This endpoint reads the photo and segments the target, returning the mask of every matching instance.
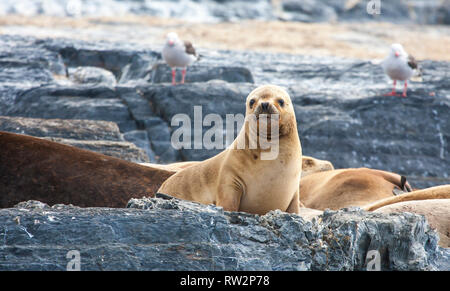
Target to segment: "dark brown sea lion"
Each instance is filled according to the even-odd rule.
[[[82,207],[125,207],[130,198],[140,198],[144,196],[153,196],[164,181],[176,172],[173,171],[147,167],[116,158],[34,137],[0,131],[0,208],[6,208],[11,207],[20,202],[30,200],[37,200],[51,205],[58,204],[71,204]]]

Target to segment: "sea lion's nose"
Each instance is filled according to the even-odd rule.
[[[269,107],[269,103],[268,102],[265,102],[261,103],[261,106],[264,111],[267,111]]]

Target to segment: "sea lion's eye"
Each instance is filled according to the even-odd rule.
[[[281,107],[283,107],[285,103],[286,102],[282,99],[279,99],[278,102]]]
[[[255,100],[253,99],[251,99],[249,103],[250,108],[253,108],[251,107],[255,104]]]

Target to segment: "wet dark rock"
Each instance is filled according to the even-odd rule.
[[[118,98],[114,90],[108,87],[87,87],[83,86],[75,87],[68,87],[51,86],[47,87],[41,87],[26,91],[17,97],[14,105],[8,110],[6,110],[5,115],[26,117],[41,118],[78,119],[96,120],[113,121],[117,123],[119,127],[123,126],[128,128],[131,118],[126,105]]]
[[[212,80],[222,80],[231,83],[254,83],[254,81],[251,73],[246,67],[227,67],[229,66],[212,67],[198,64],[190,66],[187,70],[186,79],[186,83],[204,82]],[[167,65],[161,64],[156,66],[152,72],[151,83],[170,83],[172,79],[171,68]],[[178,70],[177,75],[177,82],[181,82],[181,70]],[[199,63],[201,63],[200,59]]]
[[[68,264],[67,253],[73,250],[80,251],[80,270],[327,270],[366,270],[370,259],[366,259],[368,251],[379,251],[381,258],[380,270],[449,270],[448,250],[437,247],[437,237],[423,217],[407,213],[387,215],[368,213],[355,209],[327,212],[310,223],[298,216],[276,211],[261,216],[242,213],[225,212],[220,208],[173,199],[155,199],[131,199],[127,209],[84,208],[62,205],[49,206],[33,201],[22,203],[13,208],[0,210],[0,232],[3,242],[0,246],[0,257],[8,259],[0,261],[0,270],[66,270]]]
[[[150,162],[154,163],[157,162],[154,151],[152,149],[150,142],[150,140],[146,131],[144,130],[135,130],[133,131],[129,131],[124,134],[124,139],[130,142],[131,142],[139,148],[144,150]]]
[[[15,102],[15,97],[21,93],[31,88],[40,86],[44,84],[49,84],[53,82],[56,75],[65,75],[65,67],[62,58],[58,53],[39,47],[39,41],[33,38],[20,37],[16,36],[3,35],[0,39],[0,81],[0,114],[3,114],[6,109]]]
[[[44,47],[50,50],[59,53],[64,62],[67,67],[74,67],[85,66],[102,68],[113,73],[117,80],[120,80],[124,74],[123,78],[126,79],[130,78],[129,73],[122,73],[123,69],[129,66],[136,66],[140,63],[140,59],[143,58],[151,60],[160,58],[160,54],[156,52],[141,50],[137,53],[135,48],[131,45],[128,46],[128,49],[124,50],[123,47],[119,49],[115,46],[111,46],[110,44],[94,43],[71,42],[67,40],[65,41],[50,41]],[[144,68],[144,71],[148,69],[142,63],[139,67],[139,72]],[[136,73],[136,72],[131,76],[142,77],[142,73]]]
[[[146,130],[148,135],[151,142],[152,147],[155,152],[157,161],[161,163],[167,163],[174,162],[180,159],[180,155],[178,151],[174,149],[171,143],[171,128],[169,127],[169,123],[158,117],[152,117],[141,120]]]
[[[284,0],[282,3],[282,7],[283,13],[280,18],[286,20],[292,21],[311,22],[334,21],[338,19],[337,14],[335,10],[331,7],[321,2],[313,0],[302,1],[288,0]]]
[[[142,80],[149,81],[154,70],[156,65],[156,62],[161,59],[161,55],[155,52],[150,53],[142,53],[134,55],[128,63],[121,69],[119,83],[127,83],[132,82],[138,80]]]

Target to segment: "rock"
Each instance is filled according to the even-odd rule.
[[[69,68],[68,73],[69,71],[69,76],[71,81],[78,84],[86,84],[94,86],[100,86],[102,85],[110,87],[114,87],[117,83],[114,75],[110,72],[106,70],[100,68],[94,67],[78,67],[76,68]]]
[[[321,2],[313,0],[302,1],[288,0],[284,0],[281,5],[283,10],[282,19],[291,21],[312,22],[333,21],[337,21],[337,16],[336,12],[333,8],[326,5]]]
[[[212,80],[222,80],[231,83],[254,83],[254,81],[251,73],[246,67],[215,67],[198,65],[194,64],[187,69],[186,83],[205,82]],[[161,64],[154,67],[151,79],[152,83],[171,83],[172,78],[171,73],[171,68],[167,65]],[[177,78],[177,82],[181,82],[181,73],[178,71]]]
[[[45,138],[47,139],[56,142],[65,144],[92,151],[101,153],[110,156],[115,157],[126,160],[132,162],[138,163],[145,162],[150,162],[150,160],[143,148],[139,148],[134,144],[129,142],[119,141],[88,141],[67,139],[57,138]]]
[[[344,21],[348,22],[363,21],[378,21],[398,23],[437,24],[445,24],[446,19],[443,15],[443,11],[448,11],[448,4],[443,1],[415,1],[411,0],[407,1],[379,1],[379,14],[375,4],[371,5],[369,4],[377,2],[361,1],[333,0],[317,1],[301,1],[301,4],[291,0],[282,0],[283,8],[291,14],[290,19],[296,21],[305,21],[309,22],[326,21]],[[374,11],[370,14],[368,11]]]
[[[148,158],[151,163],[155,163],[156,161],[155,154],[152,149],[149,140],[149,138],[146,131],[144,130],[137,130],[133,131],[130,131],[124,134],[124,138],[128,141],[131,142],[139,148],[144,150]]]
[[[38,118],[81,119],[111,121],[116,122],[119,126],[129,129],[129,122],[133,123],[136,130],[134,122],[131,118],[127,108],[123,103],[116,95],[113,89],[105,87],[61,87],[51,86],[49,87],[41,87],[27,91],[18,97],[15,104],[10,109],[5,112],[5,115]]]
[[[58,53],[64,61],[66,66],[73,67],[85,66],[102,68],[113,73],[116,78],[122,83],[134,78],[144,78],[148,72],[148,67],[150,63],[154,63],[160,56],[159,52],[149,51],[144,48],[137,48],[131,44],[126,44],[127,48],[108,43],[91,43],[67,40],[49,40],[43,47],[49,50]]]
[[[101,121],[65,119],[50,119],[32,118],[16,117],[0,116],[0,131],[5,131],[34,136],[39,137],[50,137],[70,139],[81,140],[97,140],[120,141],[124,141],[124,140],[116,123],[111,122]]]
[[[307,222],[299,216],[276,211],[260,216],[243,213],[225,212],[220,208],[173,199],[131,199],[127,209],[83,208],[61,205],[50,207],[34,202],[23,203],[13,208],[0,210],[0,232],[4,240],[0,247],[0,256],[9,258],[0,262],[0,270],[65,270],[68,264],[67,253],[74,250],[80,252],[80,270],[287,270],[367,270],[366,253],[377,249],[381,256],[380,270],[444,270],[449,268],[447,250],[438,248],[436,234],[431,230],[423,217],[407,213],[383,215],[355,210],[329,211],[311,222]]]
[[[400,22],[430,24],[449,24],[449,6],[447,0],[411,0],[382,2],[379,16],[367,13],[368,1],[326,0],[312,0],[304,1],[282,0],[277,1],[261,0],[248,1],[240,0],[193,0],[175,1],[171,0],[151,1],[118,0],[102,1],[74,1],[68,2],[64,0],[29,0],[25,2],[19,2],[12,0],[5,0],[0,3],[0,15],[16,14],[29,16],[46,15],[62,17],[77,17],[81,16],[102,17],[114,17],[126,15],[136,15],[179,18],[201,22],[235,21],[249,19],[256,19],[270,21],[279,18],[294,21],[330,21],[338,17],[339,21],[369,21]]]
[[[151,53],[145,53],[137,54],[131,58],[131,59],[121,70],[119,83],[124,84],[122,83],[127,83],[132,82],[137,80],[141,80],[150,81],[152,73],[155,68],[155,62],[161,59],[161,55],[155,52]]]
[[[152,147],[155,152],[157,161],[161,163],[167,163],[174,162],[180,159],[179,154],[173,147],[171,143],[171,130],[168,123],[158,117],[149,117],[141,121],[145,128],[151,142]]]
[[[432,200],[412,201],[403,202],[385,206],[374,211],[378,213],[392,213],[407,212],[424,215],[432,228],[438,232],[440,240],[439,241],[439,245],[446,248],[450,248],[450,199],[435,199],[437,200],[430,199]]]
[[[54,52],[39,47],[39,41],[33,38],[27,38],[15,36],[2,35],[0,39],[0,81],[0,115],[14,103],[15,97],[28,89],[46,84],[53,83],[55,75],[65,75],[65,67],[62,59],[60,55]]]

